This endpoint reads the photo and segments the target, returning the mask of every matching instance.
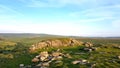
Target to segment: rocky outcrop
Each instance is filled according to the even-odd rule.
[[[44,48],[49,47],[57,47],[68,46],[81,45],[83,44],[83,42],[70,38],[60,38],[58,39],[53,39],[43,40],[38,43],[34,44],[30,47],[30,51],[34,51],[35,50]]]

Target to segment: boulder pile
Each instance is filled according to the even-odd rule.
[[[36,68],[36,67],[39,68],[49,68],[51,63],[54,62],[55,66],[58,65],[58,66],[63,64],[65,62],[61,61],[65,58],[72,58],[70,54],[66,53],[68,54],[64,54],[60,52],[56,51],[56,52],[49,53],[46,51],[44,51],[42,52],[34,58],[32,60],[33,63],[37,63],[37,64],[33,66]],[[89,61],[84,59],[81,59],[77,60],[70,62],[75,65],[76,64],[89,64]]]
[[[62,61],[63,57],[70,58],[72,57],[68,54],[64,54],[58,51],[50,53],[50,54],[46,51],[44,51],[42,52],[34,58],[32,60],[33,63],[37,63],[39,64],[35,65],[35,67],[46,68],[48,68],[49,67],[51,62],[56,61],[55,64],[59,64],[60,63],[64,61]],[[69,55],[69,56],[68,57],[68,55]]]

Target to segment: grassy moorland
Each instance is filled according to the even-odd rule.
[[[93,68],[119,68],[120,66],[120,58],[117,57],[120,56],[120,49],[116,47],[120,46],[120,39],[118,38],[76,38],[79,40],[85,42],[90,42],[94,44],[94,47],[97,47],[98,49],[94,51],[90,52],[86,51],[83,50],[84,46],[80,46],[66,47],[62,47],[60,48],[62,53],[68,53],[70,54],[72,58],[65,58],[61,60],[64,61],[60,64],[55,64],[53,61],[50,65],[50,68],[90,68],[92,64],[95,64],[95,67]],[[42,37],[38,36],[31,36],[31,37],[27,35],[28,36],[19,36],[10,35],[10,37],[1,35],[0,36],[0,68],[19,68],[19,64],[32,65],[34,65],[35,64],[31,62],[31,59],[35,57],[37,55],[42,51],[48,51],[50,53],[57,50],[57,48],[51,48],[38,50],[38,51],[34,53],[30,53],[28,50],[29,47],[33,44],[45,39],[48,39],[62,37],[60,36],[46,36]],[[77,59],[85,59],[89,61],[91,63],[87,64],[77,64],[75,65],[71,63],[73,61]]]

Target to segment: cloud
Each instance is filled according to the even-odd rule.
[[[6,31],[6,32],[21,33],[45,33],[50,34],[65,35],[69,35],[84,36],[108,36],[117,35],[113,33],[115,33],[118,31],[115,31],[115,29],[112,30],[106,27],[107,28],[103,28],[101,27],[105,25],[104,24],[103,22],[101,26],[100,23],[97,22],[94,22],[95,20],[90,20],[92,19],[89,20],[82,20],[77,22],[76,20],[76,22],[72,21],[61,21],[57,22],[57,23],[53,21],[54,22],[50,21],[49,23],[44,22],[39,20],[38,22],[43,22],[41,23],[35,23],[37,24],[33,23],[36,21],[28,20],[7,20],[6,23],[5,23],[0,24],[0,32]],[[96,20],[97,21],[102,19],[96,19]],[[100,26],[95,26],[96,24]],[[7,23],[8,22],[13,22],[11,23]],[[117,25],[119,24],[118,22]]]
[[[92,19],[82,19],[78,21],[81,23],[93,23],[102,21],[106,19],[107,18],[96,18]]]
[[[82,14],[86,15],[87,16],[95,16],[93,15],[98,16],[96,15],[100,16],[104,15],[102,16],[109,16],[110,14],[119,13],[120,8],[120,4],[116,4],[118,5],[106,6],[101,6],[96,8],[92,8],[81,11],[73,12],[72,11],[69,15],[73,16],[77,16],[77,17],[81,15]]]
[[[116,28],[120,28],[120,20],[115,20],[112,22],[112,26]]]
[[[65,35],[76,35],[80,36],[84,35],[82,36],[89,35],[89,33],[93,33],[90,31],[93,31],[94,27],[86,25],[88,23],[83,23],[79,24],[81,23],[77,24],[77,22],[75,25],[75,22],[67,21],[60,21],[56,23],[57,22],[53,22],[45,23],[47,22],[39,23],[35,23],[37,24],[33,23],[36,21],[32,21],[28,20],[30,21],[24,20],[7,20],[9,21],[5,21],[7,22],[5,23],[0,24],[0,31],[2,30],[4,31],[11,32],[11,31],[15,33],[17,32],[18,33],[22,33],[20,32],[25,33],[45,33],[50,34]],[[8,22],[13,22],[11,23],[6,23]],[[41,22],[40,20],[39,22]],[[27,22],[29,23],[26,23]]]
[[[58,23],[60,24],[28,24],[30,25],[26,24],[14,24],[16,25],[12,24],[9,24],[5,25],[7,24],[2,24],[0,25],[0,29],[8,30],[12,31],[16,31],[26,33],[42,33],[55,34],[67,35],[68,34],[75,34],[76,33],[77,35],[76,31],[78,31],[78,27],[72,26],[74,25],[66,24],[62,24]]]
[[[81,11],[72,12],[67,15],[73,18],[78,18],[82,21],[80,22],[100,22],[104,20],[110,20],[119,19],[120,17],[120,12],[119,14],[120,9],[120,5],[118,3],[117,5],[107,6],[103,6],[95,8],[88,9]]]

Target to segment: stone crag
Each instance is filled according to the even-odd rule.
[[[53,39],[43,40],[38,43],[34,44],[29,48],[31,52],[32,51],[36,51],[35,50],[44,48],[49,47],[58,47],[69,46],[82,45],[84,43],[75,39],[69,38],[56,38],[58,39]]]

